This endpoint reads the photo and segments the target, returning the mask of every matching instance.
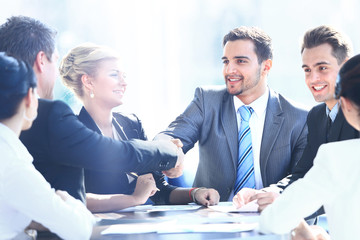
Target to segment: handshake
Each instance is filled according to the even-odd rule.
[[[177,148],[177,160],[176,164],[174,168],[168,170],[162,171],[167,177],[171,178],[175,178],[179,177],[183,174],[184,162],[184,154],[182,150],[183,145],[180,139],[170,139],[170,140]]]

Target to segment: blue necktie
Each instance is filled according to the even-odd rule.
[[[251,133],[249,125],[249,120],[253,111],[253,108],[242,105],[238,110],[242,119],[240,129],[238,135],[238,154],[237,173],[235,186],[234,190],[234,194],[244,187],[251,188],[255,188],[254,164],[252,148],[252,144]]]

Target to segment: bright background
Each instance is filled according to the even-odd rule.
[[[315,103],[304,82],[304,75],[301,68],[300,41],[305,31],[322,24],[330,24],[346,33],[353,40],[355,54],[359,52],[360,30],[358,30],[360,3],[355,0],[305,0],[299,1],[285,0],[134,0],[7,0],[0,0],[0,22],[13,15],[25,15],[36,18],[58,30],[57,43],[61,58],[69,49],[83,42],[91,42],[111,47],[121,54],[127,76],[128,85],[124,105],[120,107],[119,111],[136,113],[142,122],[150,140],[159,132],[165,129],[171,121],[185,109],[192,99],[196,87],[203,85],[223,84],[222,69],[222,38],[230,30],[241,25],[259,26],[273,38],[274,56],[273,67],[269,75],[268,85],[278,92],[310,107]],[[196,147],[186,156],[186,180],[191,185],[198,161],[198,153]],[[64,100],[72,106],[76,113],[79,109],[79,103],[58,81],[55,90],[55,98]]]

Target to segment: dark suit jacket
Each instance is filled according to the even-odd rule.
[[[327,121],[326,108],[326,104],[324,103],[316,106],[312,108],[308,115],[307,120],[308,129],[307,144],[303,154],[293,171],[291,175],[288,176],[282,180],[276,185],[282,189],[284,189],[289,185],[300,178],[304,177],[304,176],[313,165],[313,161],[321,144],[326,143],[326,125]],[[340,109],[333,123],[330,131],[329,136],[328,142],[333,142],[357,138],[359,137],[359,132],[348,124],[340,107]]]
[[[135,180],[129,184],[127,176],[124,172],[118,172],[108,171],[101,169],[84,169],[85,177],[85,186],[86,192],[101,194],[132,194],[136,185],[136,180]],[[136,139],[147,140],[145,133],[140,120],[133,114],[126,115],[122,113],[113,113],[113,124],[124,140],[131,139]],[[165,176],[160,172],[152,172],[154,178],[157,186],[160,190],[150,199],[157,204],[169,204],[169,195],[176,187],[168,184],[165,180]],[[102,133],[94,121],[84,107],[83,107],[80,112],[78,117],[81,122],[90,129],[100,134]],[[102,159],[97,160],[102,162]]]
[[[326,132],[327,118],[326,109],[326,105],[327,104],[323,103],[318,105],[311,109],[308,115],[307,119],[308,133],[307,140],[307,144],[304,151],[302,156],[297,164],[294,169],[292,173],[280,181],[274,186],[270,187],[277,187],[279,192],[280,192],[288,186],[297,180],[304,177],[304,176],[310,169],[313,165],[313,162],[319,148],[322,144],[329,142],[333,142],[357,138],[359,137],[359,132],[348,124],[340,107],[334,122],[333,121],[332,126],[330,132],[328,136],[328,141],[326,138],[327,133]],[[305,218],[310,222],[314,221],[313,217],[314,218],[324,213],[323,207],[317,211],[313,214]]]
[[[127,141],[116,141],[105,137],[89,129],[80,122],[77,117],[65,103],[61,101],[51,101],[39,99],[38,116],[30,130],[22,132],[20,138],[31,154],[34,158],[34,164],[36,168],[56,190],[66,190],[74,197],[83,201],[85,200],[84,178],[84,168],[89,169],[102,169],[116,172],[123,171],[145,172],[169,169],[175,166],[177,159],[177,154],[175,149],[169,144],[165,144],[153,142],[148,142],[134,139]]]
[[[194,186],[213,188],[219,192],[221,201],[227,201],[235,184],[237,159],[238,153],[238,142],[237,138],[238,132],[235,109],[234,108],[233,97],[229,94],[224,86],[210,87],[197,88],[194,99],[183,113],[173,122],[169,126],[167,130],[159,134],[156,138],[162,138],[169,137],[180,138],[184,145],[183,150],[186,152],[193,147],[196,142],[199,142],[200,159],[194,183]],[[307,111],[295,105],[280,95],[270,90],[267,107],[260,153],[260,168],[264,187],[279,181],[290,173],[297,162],[300,158],[306,144],[306,138],[307,132],[306,121]]]

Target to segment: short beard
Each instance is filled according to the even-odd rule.
[[[255,86],[256,85],[259,83],[261,75],[261,67],[259,66],[256,76]],[[227,87],[227,91],[230,95],[235,96],[241,95],[244,91],[245,87],[244,85],[244,88],[239,90],[239,91],[234,93],[230,93],[228,88]],[[245,79],[244,77],[243,79]]]
[[[228,89],[228,92],[229,94],[233,96],[241,95],[243,93],[243,89],[239,91],[234,93],[230,93]]]

